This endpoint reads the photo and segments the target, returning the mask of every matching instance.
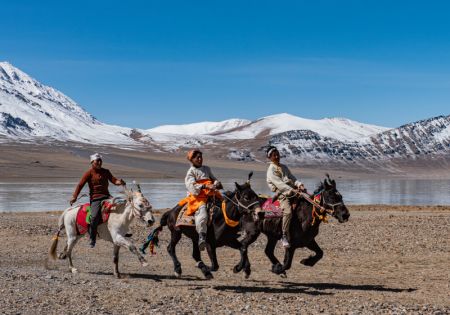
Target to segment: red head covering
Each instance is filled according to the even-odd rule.
[[[193,161],[191,160],[198,154],[202,154],[202,152],[200,150],[196,149],[192,150],[190,150],[187,154],[187,158],[189,161]]]

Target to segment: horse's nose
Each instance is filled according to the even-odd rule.
[[[344,221],[348,221],[349,217],[350,217],[350,213],[345,213],[343,216]]]
[[[148,219],[147,222],[147,223],[150,227],[154,222],[154,220],[152,219]]]

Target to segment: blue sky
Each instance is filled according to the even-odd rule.
[[[148,128],[159,125],[236,118],[254,119],[271,114],[285,112],[308,118],[345,117],[363,122],[393,127],[413,121],[443,114],[450,115],[450,3],[443,1],[299,1],[70,1],[23,1],[1,1],[2,17],[0,21],[0,60],[10,62],[39,80],[60,90],[72,98],[101,121],[131,127]]]

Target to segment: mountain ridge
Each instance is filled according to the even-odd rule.
[[[315,120],[299,117],[286,113],[275,114],[251,121],[237,118],[216,122],[202,122],[180,125],[165,125],[147,129],[128,128],[106,124],[96,119],[70,98],[54,88],[45,85],[6,62],[0,62],[0,131],[1,141],[42,141],[47,142],[58,141],[62,142],[67,141],[103,145],[119,145],[125,148],[176,153],[195,147],[203,148],[218,158],[242,161],[265,161],[264,150],[269,144],[278,146],[287,163],[315,165],[333,164],[360,167],[397,160],[431,159],[435,157],[450,154],[450,116],[442,115],[403,125],[397,128],[389,128],[366,124],[340,117]]]

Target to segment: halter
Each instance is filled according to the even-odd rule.
[[[143,216],[140,210],[136,208],[133,201],[134,197],[132,192],[130,192],[125,186],[124,189],[127,196],[127,200],[130,204],[132,209],[132,214],[137,218],[143,220]]]
[[[238,207],[238,212],[240,207],[245,209],[246,211],[247,209],[247,213],[251,213],[253,210],[249,208],[254,206],[260,203],[259,200],[254,202],[247,206],[243,205],[238,199],[237,200],[236,193],[233,199],[227,197],[224,193],[223,196],[223,197],[234,204],[234,205]],[[236,199],[236,202],[233,200],[234,199]]]

